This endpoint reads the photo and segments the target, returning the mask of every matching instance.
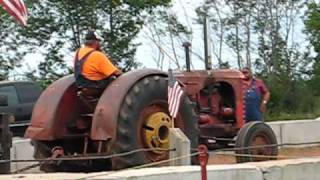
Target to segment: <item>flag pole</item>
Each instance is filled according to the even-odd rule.
[[[168,71],[168,110],[170,115],[172,119],[172,125],[174,128],[174,122],[179,113],[180,106],[182,98],[183,98],[184,92],[178,80],[174,77],[172,69],[170,68]]]
[[[174,128],[174,122],[175,118],[172,116],[169,108],[170,106],[169,104],[171,100],[169,93],[170,92],[169,88],[170,90],[170,84],[173,80],[173,76],[172,78],[173,75],[171,67],[171,61],[169,61],[168,77],[168,106],[169,114],[171,117],[172,126],[170,127]]]

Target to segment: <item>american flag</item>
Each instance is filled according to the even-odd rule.
[[[172,70],[173,69],[169,69],[169,74],[168,72],[169,77],[168,86],[168,98],[169,112],[172,118],[176,118],[179,110],[179,108],[181,101],[182,96],[184,93],[184,92],[181,87],[179,83],[173,75]]]
[[[27,10],[23,1],[24,0],[0,0],[0,3],[8,13],[14,17],[18,22],[25,26],[27,25]]]

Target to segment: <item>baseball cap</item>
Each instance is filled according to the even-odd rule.
[[[93,31],[88,31],[88,32],[85,37],[86,40],[96,40],[101,41],[102,39],[102,38],[97,32]]]

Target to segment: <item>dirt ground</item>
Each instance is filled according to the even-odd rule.
[[[278,159],[292,159],[310,157],[314,157],[319,156],[320,158],[320,146],[314,146],[316,147],[300,148],[283,148],[279,150],[279,154]],[[234,164],[236,163],[235,156],[231,153],[227,155],[220,155],[222,154],[214,155],[210,155],[208,162],[208,164]]]

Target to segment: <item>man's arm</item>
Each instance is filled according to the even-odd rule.
[[[117,77],[119,77],[123,72],[121,70],[117,69],[118,70],[115,70],[113,74]]]
[[[270,96],[270,92],[268,91],[263,94],[262,103],[267,104],[269,102]]]
[[[269,101],[270,97],[270,93],[263,81],[261,79],[261,88],[262,100],[260,106],[260,110],[261,112],[265,112],[266,110],[266,106]]]
[[[99,66],[99,71],[108,77],[113,75],[118,76],[122,74],[122,72],[115,66],[113,64],[109,58],[105,55],[103,53],[99,53],[98,55],[97,53],[98,57],[96,60],[100,62],[98,62]]]

